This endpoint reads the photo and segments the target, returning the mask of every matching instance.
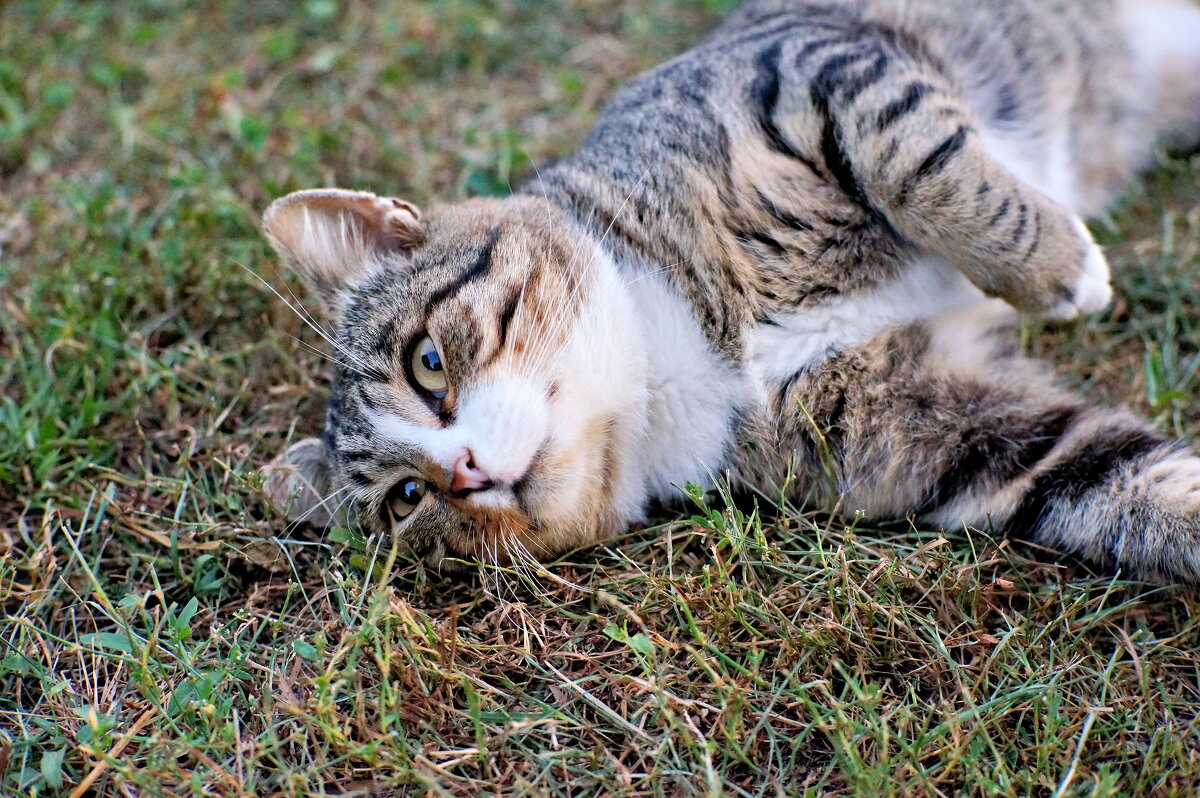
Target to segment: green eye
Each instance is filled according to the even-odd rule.
[[[447,378],[443,368],[441,357],[432,339],[427,334],[415,346],[410,357],[410,367],[413,380],[419,389],[437,399],[441,399],[445,397],[447,390]]]
[[[426,492],[426,481],[416,478],[406,478],[397,483],[389,492],[385,500],[385,506],[394,521],[402,520],[411,514],[420,502]]]

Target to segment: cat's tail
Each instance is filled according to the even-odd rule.
[[[1033,541],[1135,577],[1159,581],[1183,581],[1200,585],[1200,459],[1125,414],[1088,407],[1077,411],[1055,445],[1027,475],[1014,484],[991,515],[991,522],[1012,536]]]
[[[835,500],[843,512],[860,512],[869,518],[906,517],[931,526],[992,530],[1076,557],[1133,578],[1200,585],[1200,459],[1126,411],[1100,407],[1059,387],[1043,365],[1007,350],[1005,337],[989,334],[984,310],[973,308],[945,319],[940,332],[923,323],[892,331],[788,383],[780,397],[784,407],[803,408],[803,412],[782,414],[778,435],[783,451],[806,452],[812,481],[797,481],[796,489],[822,501]],[[836,476],[835,486],[822,473]]]

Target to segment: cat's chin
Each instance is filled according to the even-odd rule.
[[[528,528],[520,535],[503,538],[490,531],[483,534],[473,534],[462,539],[439,541],[421,556],[427,566],[442,573],[454,573],[481,567],[533,566],[550,560],[566,552],[615,535],[627,528],[628,524],[610,528],[591,524],[582,524],[572,527],[559,527],[551,529]]]

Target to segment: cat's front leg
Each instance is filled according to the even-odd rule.
[[[853,79],[864,61],[847,59],[823,70],[812,84],[812,97],[820,114],[830,120],[828,137],[845,156],[837,181],[909,240],[952,261],[980,290],[1024,312],[1066,318],[1103,309],[1112,299],[1107,260],[1077,215],[1020,179],[989,153],[977,130],[977,122],[969,106],[932,67],[905,53],[885,52],[886,76],[866,85]]]
[[[899,135],[909,142],[895,157],[887,157],[891,136],[866,137],[862,143],[864,172],[885,215],[902,234],[926,248],[948,258],[986,295],[1003,299],[1019,310],[1061,319],[1103,310],[1112,299],[1108,261],[1079,216],[1019,179],[989,154],[966,118],[923,119],[919,127]]]

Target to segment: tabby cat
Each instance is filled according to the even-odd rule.
[[[633,81],[606,107],[584,145],[507,198],[473,200],[419,211],[411,202],[334,188],[294,193],[273,203],[263,221],[272,246],[318,293],[336,330],[329,338],[338,362],[324,437],[295,444],[276,461],[266,491],[297,518],[325,523],[347,505],[368,528],[396,533],[435,562],[548,554],[610,535],[646,518],[648,503],[680,497],[679,486],[727,477],[734,486],[871,518],[995,529],[1146,579],[1200,581],[1200,460],[1125,412],[1097,408],[1058,388],[1042,366],[1014,352],[1012,328],[1017,312],[1064,318],[1103,309],[1111,299],[1107,263],[1080,219],[1103,209],[1161,146],[1192,145],[1200,136],[1200,7],[1184,0],[751,0],[694,49]]]

